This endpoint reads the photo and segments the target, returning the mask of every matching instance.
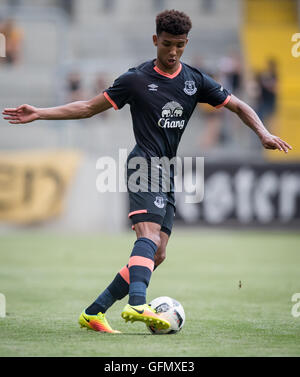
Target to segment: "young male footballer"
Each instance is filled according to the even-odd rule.
[[[129,299],[120,316],[127,321],[141,321],[159,328],[168,328],[170,324],[158,316],[153,309],[146,304],[146,292],[153,270],[163,262],[166,256],[166,249],[172,229],[175,210],[174,187],[174,169],[170,171],[170,189],[166,192],[162,186],[162,181],[158,182],[158,192],[151,192],[151,186],[154,166],[150,168],[150,162],[152,157],[172,159],[175,155],[182,135],[197,103],[207,103],[216,108],[225,107],[234,113],[257,134],[264,148],[269,149],[277,149],[286,153],[292,147],[280,138],[269,133],[252,108],[236,97],[207,75],[181,61],[181,57],[188,42],[188,34],[192,26],[190,18],[182,12],[174,10],[166,10],[156,16],[156,34],[152,38],[157,50],[157,57],[129,70],[116,79],[112,86],[88,101],[79,101],[52,108],[38,108],[28,105],[22,105],[16,108],[4,109],[3,114],[11,124],[22,124],[42,119],[51,120],[59,120],[89,118],[112,107],[116,110],[121,109],[126,104],[130,105],[136,145],[128,157],[127,164],[127,182],[130,205],[130,217],[137,237],[128,262],[116,275],[112,281],[93,303],[82,312],[79,318],[80,325],[100,332],[119,333],[108,324],[105,313],[114,303],[129,294]],[[148,190],[135,192],[128,183],[131,176],[137,169],[129,163],[133,157],[142,157],[147,163],[149,168],[143,172]],[[156,169],[165,169],[158,165]]]

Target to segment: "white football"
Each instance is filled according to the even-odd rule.
[[[168,321],[169,321],[171,325],[169,329],[164,330],[155,328],[153,325],[147,326],[149,330],[152,334],[172,334],[176,333],[181,330],[185,322],[185,313],[183,307],[179,302],[172,298],[166,296],[162,296],[154,299],[149,304],[158,314]]]

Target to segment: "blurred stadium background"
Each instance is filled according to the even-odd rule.
[[[0,36],[6,34],[6,58],[0,57],[0,109],[26,103],[41,107],[49,107],[93,96],[111,84],[117,76],[143,61],[154,58],[156,52],[151,40],[155,30],[155,16],[160,10],[172,8],[185,11],[192,18],[193,26],[183,60],[207,72],[256,109],[269,131],[279,135],[294,147],[288,154],[264,151],[255,135],[227,110],[216,111],[202,105],[196,109],[180,145],[179,156],[204,157],[204,201],[198,204],[185,204],[184,194],[178,193],[175,230],[168,247],[170,256],[155,274],[148,296],[172,295],[183,304],[187,314],[185,329],[174,338],[149,337],[136,348],[131,336],[139,332],[145,334],[144,326],[127,325],[119,318],[123,303],[119,301],[109,315],[112,325],[125,333],[117,340],[107,337],[98,337],[79,330],[77,323],[79,313],[111,279],[127,259],[135,236],[127,219],[128,207],[127,194],[123,192],[97,192],[98,158],[109,156],[118,162],[120,149],[132,150],[134,143],[129,106],[117,112],[112,109],[91,119],[71,121],[39,121],[25,126],[11,126],[0,117],[0,292],[7,297],[7,318],[0,321],[0,356],[52,356],[113,355],[150,356],[299,355],[299,319],[291,315],[291,298],[299,289],[300,157],[299,106],[300,90],[299,49],[300,1],[292,0],[53,0],[0,0]],[[194,169],[183,174],[196,174]],[[182,258],[186,250],[184,269]]]
[[[300,87],[300,57],[292,56],[292,36],[299,30],[300,14],[300,1],[292,0],[190,0],[186,1],[92,0],[0,0],[0,32],[6,36],[7,58],[0,58],[0,108],[13,107],[25,103],[41,107],[49,107],[80,99],[88,99],[112,84],[114,79],[129,68],[156,56],[151,38],[155,31],[155,15],[161,10],[171,8],[182,10],[191,16],[193,26],[183,60],[187,63],[196,66],[212,75],[235,94],[255,108],[271,132],[279,135],[294,147],[288,155],[277,152],[265,152],[254,134],[227,110],[215,111],[201,105],[196,109],[183,138],[179,151],[179,156],[205,156],[205,200],[200,204],[186,204],[178,194],[177,225],[211,226],[212,225],[292,227],[299,225],[300,211],[299,201],[300,189],[299,161],[300,157],[299,107]],[[130,150],[134,145],[129,106],[121,111],[111,110],[87,120],[38,122],[24,126],[11,126],[0,118],[0,229],[4,232],[25,226],[57,230],[118,232],[128,229],[126,193],[99,193],[96,189],[97,172],[96,163],[100,157],[109,156],[118,160],[120,148]]]

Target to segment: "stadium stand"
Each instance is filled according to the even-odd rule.
[[[276,120],[274,133],[280,134],[283,139],[290,140],[293,144],[294,151],[287,156],[266,152],[266,157],[272,159],[286,159],[287,157],[291,159],[299,158],[300,154],[300,141],[299,124],[300,110],[299,106],[300,90],[300,82],[299,59],[292,56],[291,50],[292,46],[291,37],[299,28],[297,1],[293,0],[278,0],[274,1],[264,0],[247,0],[245,3],[244,13],[245,21],[243,33],[244,49],[249,71],[260,71],[264,69],[268,59],[275,59],[278,65],[279,74],[278,89],[278,102],[277,111],[275,115]]]
[[[72,19],[67,15],[61,2],[50,0],[37,1],[33,0],[25,1],[19,0],[12,6],[8,0],[0,9],[1,17],[12,15],[24,32],[23,58],[21,64],[14,68],[1,66],[0,75],[2,86],[5,90],[0,93],[0,107],[15,106],[21,103],[30,103],[41,107],[52,106],[66,102],[67,94],[66,83],[69,73],[74,70],[81,73],[84,88],[89,96],[99,73],[106,75],[109,84],[116,76],[144,60],[152,58],[155,54],[151,39],[155,29],[154,19],[157,12],[153,1],[141,2],[137,0],[115,1],[113,9],[105,9],[103,1],[97,0],[84,1],[80,0],[73,0],[73,15]],[[185,61],[192,64],[199,56],[204,58],[205,65],[217,70],[220,56],[225,56],[229,49],[239,49],[240,1],[234,0],[223,2],[217,1],[213,10],[206,12],[199,1],[189,1],[184,4],[180,1],[164,1],[165,8],[178,8],[192,15],[193,25],[190,41],[185,53]],[[60,145],[74,146],[90,150],[108,152],[107,143],[102,143],[100,135],[114,136],[116,144],[122,143],[130,148],[132,144],[131,120],[125,121],[124,109],[122,115],[111,112],[110,116],[104,119],[98,118],[80,123],[89,124],[88,132],[83,131],[77,122],[57,123],[57,127],[52,124],[42,129],[34,125],[34,131],[21,132],[23,137],[16,138],[14,129],[9,130],[0,142],[1,148],[39,147],[59,140]],[[181,153],[191,152],[191,145],[197,153],[199,147],[194,142],[194,131],[201,133],[201,114],[196,112],[187,131],[181,147]],[[103,125],[101,132],[94,123]],[[221,152],[225,146],[219,145]]]
[[[143,61],[156,57],[151,38],[155,31],[155,16],[161,3],[164,7],[183,10],[191,16],[193,24],[189,43],[185,51],[184,61],[219,76],[225,73],[224,63],[231,53],[240,53],[243,77],[239,97],[252,105],[252,89],[253,74],[264,69],[268,58],[277,58],[279,71],[279,83],[278,106],[276,112],[276,129],[281,136],[293,145],[294,151],[283,158],[294,159],[300,155],[300,144],[297,120],[299,116],[298,98],[300,93],[299,60],[291,55],[291,37],[299,28],[299,1],[284,0],[215,0],[208,9],[206,1],[192,0],[184,2],[180,0],[151,1],[129,0],[112,0],[108,3],[104,0],[75,0],[71,2],[54,0],[8,0],[0,2],[0,19],[11,17],[22,30],[24,35],[20,63],[11,67],[0,63],[0,108],[12,107],[25,103],[46,107],[66,103],[70,97],[68,90],[68,79],[73,72],[80,75],[83,97],[95,95],[98,78],[110,85],[117,76]],[[117,231],[127,226],[127,200],[123,193],[107,193],[99,195],[95,188],[97,173],[95,167],[97,159],[102,156],[108,156],[118,159],[119,148],[132,149],[134,142],[129,109],[128,105],[121,111],[109,110],[105,116],[96,116],[90,119],[73,121],[38,121],[30,125],[15,127],[0,119],[0,151],[51,149],[57,148],[82,150],[84,157],[69,194],[64,216],[52,224],[55,229],[67,228],[92,231],[99,229]],[[207,123],[200,108],[194,112],[179,148],[179,155],[209,157],[208,161],[215,163],[262,163],[272,156],[263,151],[255,135],[237,119],[235,125],[231,112],[221,113],[222,126],[220,136],[215,145],[207,150],[202,150],[197,141],[202,138]],[[277,153],[272,155],[281,158],[284,154]],[[111,218],[108,225],[107,212]],[[233,187],[229,180],[228,188]],[[253,146],[253,138],[257,144]]]

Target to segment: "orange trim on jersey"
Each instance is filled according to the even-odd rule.
[[[147,209],[141,209],[143,210],[139,210],[131,212],[128,214],[128,218],[136,214],[147,213]]]
[[[116,104],[110,97],[107,92],[103,92],[103,93],[105,97],[111,104],[114,108],[116,110],[118,110],[118,106]]]
[[[158,73],[162,75],[171,79],[175,78],[181,71],[182,67],[182,66],[181,62],[180,65],[176,72],[175,72],[172,74],[167,73],[161,70],[156,66],[154,66],[154,70]]]
[[[133,266],[142,266],[147,268],[152,272],[154,268],[154,261],[148,258],[143,257],[139,256],[131,256],[129,260],[129,264],[128,266],[129,268]]]
[[[130,284],[130,281],[129,270],[127,266],[124,266],[119,272],[119,273],[124,280],[129,284]]]
[[[216,109],[220,108],[226,105],[229,101],[231,97],[231,95],[228,95],[227,97],[222,104],[215,106]]]

